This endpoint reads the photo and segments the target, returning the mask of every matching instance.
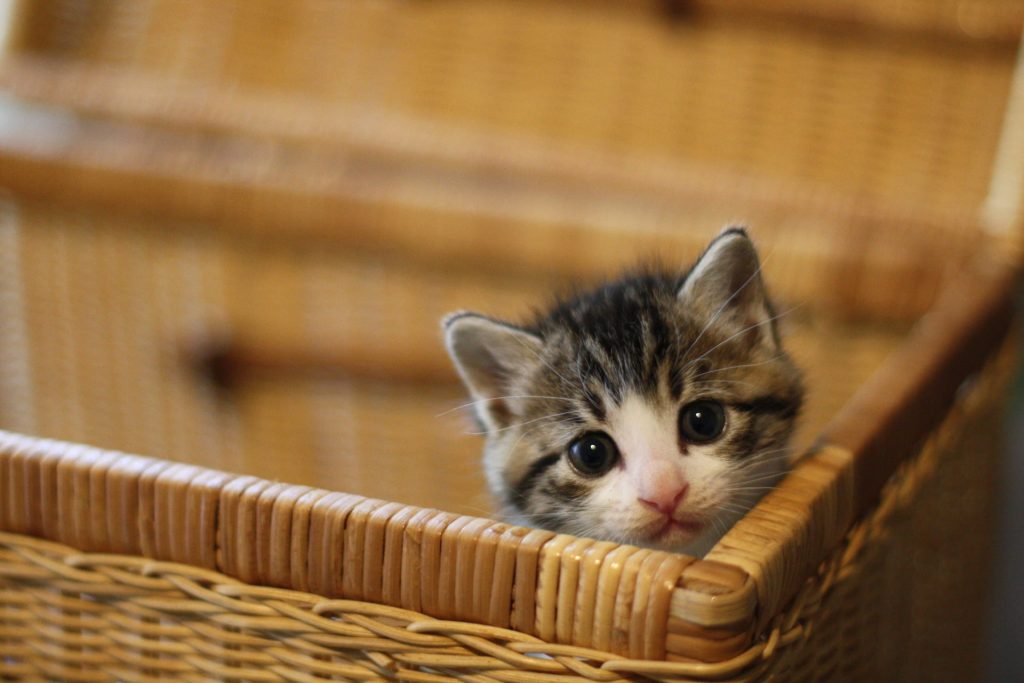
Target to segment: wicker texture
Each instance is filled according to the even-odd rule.
[[[156,460],[0,432],[0,677],[79,680],[230,679],[581,680],[965,680],[974,666],[984,593],[999,406],[1017,349],[992,357],[1007,331],[1016,270],[976,219],[989,180],[1024,10],[1021,0],[770,2],[390,2],[23,1],[19,2],[13,55],[0,64],[0,83],[15,100],[0,135],[0,183],[12,193],[0,207],[0,427],[185,461]],[[592,280],[653,253],[684,263],[706,243],[709,228],[741,217],[753,224],[792,351],[808,374],[810,397],[797,442],[806,458],[702,560],[512,527],[491,520],[478,477],[478,447],[455,408],[462,399],[438,340],[437,319],[450,308],[471,307],[514,317],[572,279]],[[1019,157],[1008,120],[992,198],[1000,227],[1019,225]]]
[[[526,277],[495,277],[482,273],[446,274],[412,264],[329,251],[269,250],[240,239],[175,233],[162,224],[131,219],[101,218],[29,204],[12,209],[9,259],[21,283],[1,301],[3,318],[24,341],[4,347],[11,361],[0,375],[11,385],[0,397],[0,416],[7,428],[310,485],[355,491],[373,497],[476,515],[491,514],[478,466],[480,439],[461,406],[466,401],[440,343],[437,321],[447,312],[464,306],[515,317],[546,298],[549,283]],[[789,347],[807,373],[810,395],[797,446],[805,447],[904,336],[906,324],[857,325],[793,301],[782,302],[783,323]],[[322,367],[305,372],[290,366],[245,372],[228,392],[219,391],[197,363],[197,355],[218,349],[224,335],[277,361],[329,349]],[[826,264],[811,273],[792,268],[781,248],[768,261],[773,283],[806,282],[817,273],[832,278]],[[430,370],[431,380],[419,382],[393,370],[403,366]],[[892,298],[905,297],[905,290],[892,290]]]
[[[827,550],[835,545],[850,524],[876,505],[877,495],[907,453],[914,452],[931,433],[970,378],[993,353],[993,343],[1005,337],[1010,322],[1016,281],[1015,269],[992,261],[984,262],[952,282],[936,309],[919,323],[905,341],[833,419],[819,441],[822,451],[803,462],[727,533],[707,557],[745,568],[755,581],[765,615],[777,613],[800,589],[804,580]],[[808,515],[793,514],[794,509],[811,511]]]
[[[9,428],[304,483],[359,491],[367,495],[470,514],[489,514],[476,463],[479,442],[457,409],[462,396],[441,346],[436,323],[444,313],[464,306],[516,318],[571,279],[589,280],[656,253],[677,264],[696,256],[712,227],[743,214],[753,222],[790,345],[809,374],[811,397],[798,444],[806,445],[902,337],[909,322],[932,305],[943,281],[981,248],[974,223],[924,210],[859,203],[803,187],[737,182],[731,177],[685,175],[683,184],[663,182],[676,167],[660,168],[637,187],[604,162],[593,189],[581,194],[578,179],[531,183],[526,175],[553,158],[574,178],[585,160],[569,155],[540,156],[495,185],[479,164],[433,178],[436,167],[408,160],[377,162],[346,157],[226,136],[230,154],[201,134],[83,122],[67,143],[62,130],[52,142],[31,126],[20,131],[35,145],[5,147],[0,179],[17,193],[7,207],[5,267],[19,283],[1,298],[9,359],[0,417]],[[224,344],[240,379],[227,395],[218,392],[200,370]],[[407,458],[413,452],[446,453],[444,460]],[[476,141],[467,156],[476,158],[488,148]]]
[[[709,581],[729,575],[726,565],[522,530],[519,548],[531,546],[535,562],[512,561],[505,541],[475,534],[495,523],[451,517],[436,556],[424,549],[418,572],[403,571],[411,548],[420,548],[420,534],[408,535],[418,520],[438,514],[257,480],[6,435],[0,453],[0,488],[7,491],[0,527],[66,538],[91,551],[127,550],[153,557],[191,558],[195,564],[230,568],[250,582],[278,583],[383,602],[403,601],[421,585],[420,607],[437,615],[512,626],[520,631],[429,618],[420,613],[353,600],[332,600],[302,592],[254,586],[199,567],[107,554],[80,554],[70,547],[0,532],[0,673],[21,676],[44,675],[72,680],[132,680],[161,675],[187,680],[210,675],[251,680],[312,680],[312,675],[409,680],[540,680],[611,681],[630,671],[666,680],[760,679],[781,674],[788,680],[874,680],[890,674],[927,680],[964,680],[973,664],[968,638],[983,616],[982,588],[972,580],[986,564],[992,478],[1000,400],[1015,357],[1012,345],[959,400],[941,428],[887,486],[876,509],[852,530],[785,610],[771,616],[767,629],[750,649],[715,665],[643,661],[640,657],[659,657],[649,628],[662,624],[659,636],[680,649],[702,638],[707,652],[722,654],[728,629],[697,629],[670,615],[665,593],[651,592],[647,607],[636,607],[649,588],[685,586],[682,591],[720,593]],[[305,556],[301,548],[314,548],[322,515],[350,508],[324,554]],[[519,596],[524,574],[537,611],[535,619],[516,616],[524,601],[508,592],[496,603],[503,583]],[[368,506],[405,525],[405,539],[357,514]],[[599,616],[611,575],[621,573],[610,621]],[[959,523],[975,531],[957,541],[957,554],[941,548],[947,531]],[[942,619],[949,606],[942,597],[955,589],[962,601],[955,624]],[[383,561],[350,552],[353,546],[384,553]],[[604,648],[600,650],[556,645],[567,638]],[[941,563],[941,570],[921,575],[910,568]],[[192,478],[187,495],[172,482]],[[131,501],[142,506],[136,513],[118,507]],[[950,494],[962,501],[954,511],[947,505]],[[386,559],[391,553],[401,559],[402,571]],[[140,549],[123,547],[124,540],[142,541]],[[633,602],[633,613],[619,609],[623,599]],[[635,659],[612,656],[607,650],[629,652]],[[261,524],[260,510],[269,507],[273,513]],[[930,630],[906,629],[907,619]],[[277,489],[275,504],[261,493]],[[463,549],[477,558],[467,566]],[[308,544],[299,532],[308,524]]]
[[[992,495],[999,469],[1004,411],[1002,396],[1016,369],[1010,353],[1003,353],[1003,370],[990,373],[986,385],[962,396],[943,425],[929,439],[920,456],[901,469],[886,486],[877,509],[848,536],[839,552],[823,565],[815,582],[808,584],[783,618],[803,626],[808,641],[780,669],[783,680],[888,680],[961,681],[978,679],[988,600],[985,581],[991,562],[996,499]],[[950,618],[951,596],[955,596],[956,615]]]
[[[6,434],[0,456],[0,485],[6,496],[0,528],[35,535],[91,551],[137,555],[219,570],[246,583],[289,587],[321,594],[417,610],[436,617],[511,627],[549,642],[592,647],[638,659],[664,659],[668,647],[679,657],[723,656],[722,646],[706,654],[700,636],[704,627],[734,636],[723,652],[742,648],[751,616],[753,589],[743,573],[726,566],[682,556],[513,527],[492,521],[242,476],[55,442],[40,441]],[[683,600],[696,604],[715,598],[714,613],[676,614],[674,628],[697,638],[669,640],[670,602]]]
[[[1013,65],[1014,36],[1019,34],[1023,5],[1017,0],[962,3],[905,2],[887,10],[884,3],[763,3],[805,21],[771,21],[752,2],[737,10],[719,2],[703,3],[693,21],[673,21],[661,2],[540,2],[451,0],[431,3],[306,1],[220,2],[201,7],[177,0],[116,5],[96,0],[71,7],[61,3],[27,3],[20,47],[22,53],[148,74],[165,90],[196,83],[263,94],[264,105],[245,112],[272,109],[305,99],[339,108],[369,113],[356,119],[359,128],[372,127],[377,110],[606,151],[622,159],[649,153],[791,180],[812,180],[856,195],[939,204],[948,210],[978,205],[984,197]],[[914,26],[947,27],[946,40],[915,40]],[[836,30],[828,19],[846,14],[865,27],[861,31]],[[996,27],[1003,40],[986,42],[987,27]],[[876,22],[892,30],[878,33]]]

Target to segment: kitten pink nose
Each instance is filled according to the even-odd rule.
[[[640,497],[639,501],[645,505],[668,516],[672,516],[678,506],[684,498],[688,490],[688,484],[684,483],[681,488],[665,488],[648,494],[648,498]]]

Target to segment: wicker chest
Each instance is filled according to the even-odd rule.
[[[786,2],[210,2],[155,0],[141,4],[17,2],[0,81],[7,93],[0,144],[0,430],[0,598],[0,676],[77,680],[224,679],[575,680],[964,680],[975,667],[983,614],[999,424],[1017,349],[1012,335],[1024,166],[1024,79],[1016,65],[1024,3]],[[458,406],[465,400],[442,350],[438,321],[444,312],[469,307],[514,318],[574,282],[592,282],[645,258],[687,264],[717,228],[736,219],[750,223],[795,357],[807,373],[810,395],[798,432],[795,471],[701,559],[513,527],[494,520],[478,467],[480,440]]]

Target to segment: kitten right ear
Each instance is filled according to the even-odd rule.
[[[514,416],[509,401],[510,394],[516,393],[514,385],[540,363],[542,340],[536,335],[511,325],[469,312],[457,312],[446,317],[443,322],[447,349],[460,376],[476,403],[476,413],[489,431],[508,426]]]
[[[709,245],[687,276],[677,295],[679,300],[702,317],[736,333],[748,332],[747,336],[751,342],[761,340],[778,347],[778,339],[771,305],[762,279],[760,262],[754,245],[743,228],[731,227],[722,231]]]

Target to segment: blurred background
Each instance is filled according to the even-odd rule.
[[[797,442],[806,446],[927,310],[954,273],[986,249],[1017,253],[1024,188],[1024,70],[1019,63],[1024,0],[234,0],[0,0],[0,427],[458,512],[490,514],[477,464],[480,442],[462,411],[463,395],[443,351],[438,322],[443,313],[466,307],[516,319],[575,283],[592,282],[643,259],[686,265],[723,224],[745,222],[758,243],[794,354],[807,371],[812,396]],[[1007,471],[998,597],[989,639],[989,680],[1021,680],[1024,474],[1019,424]]]

